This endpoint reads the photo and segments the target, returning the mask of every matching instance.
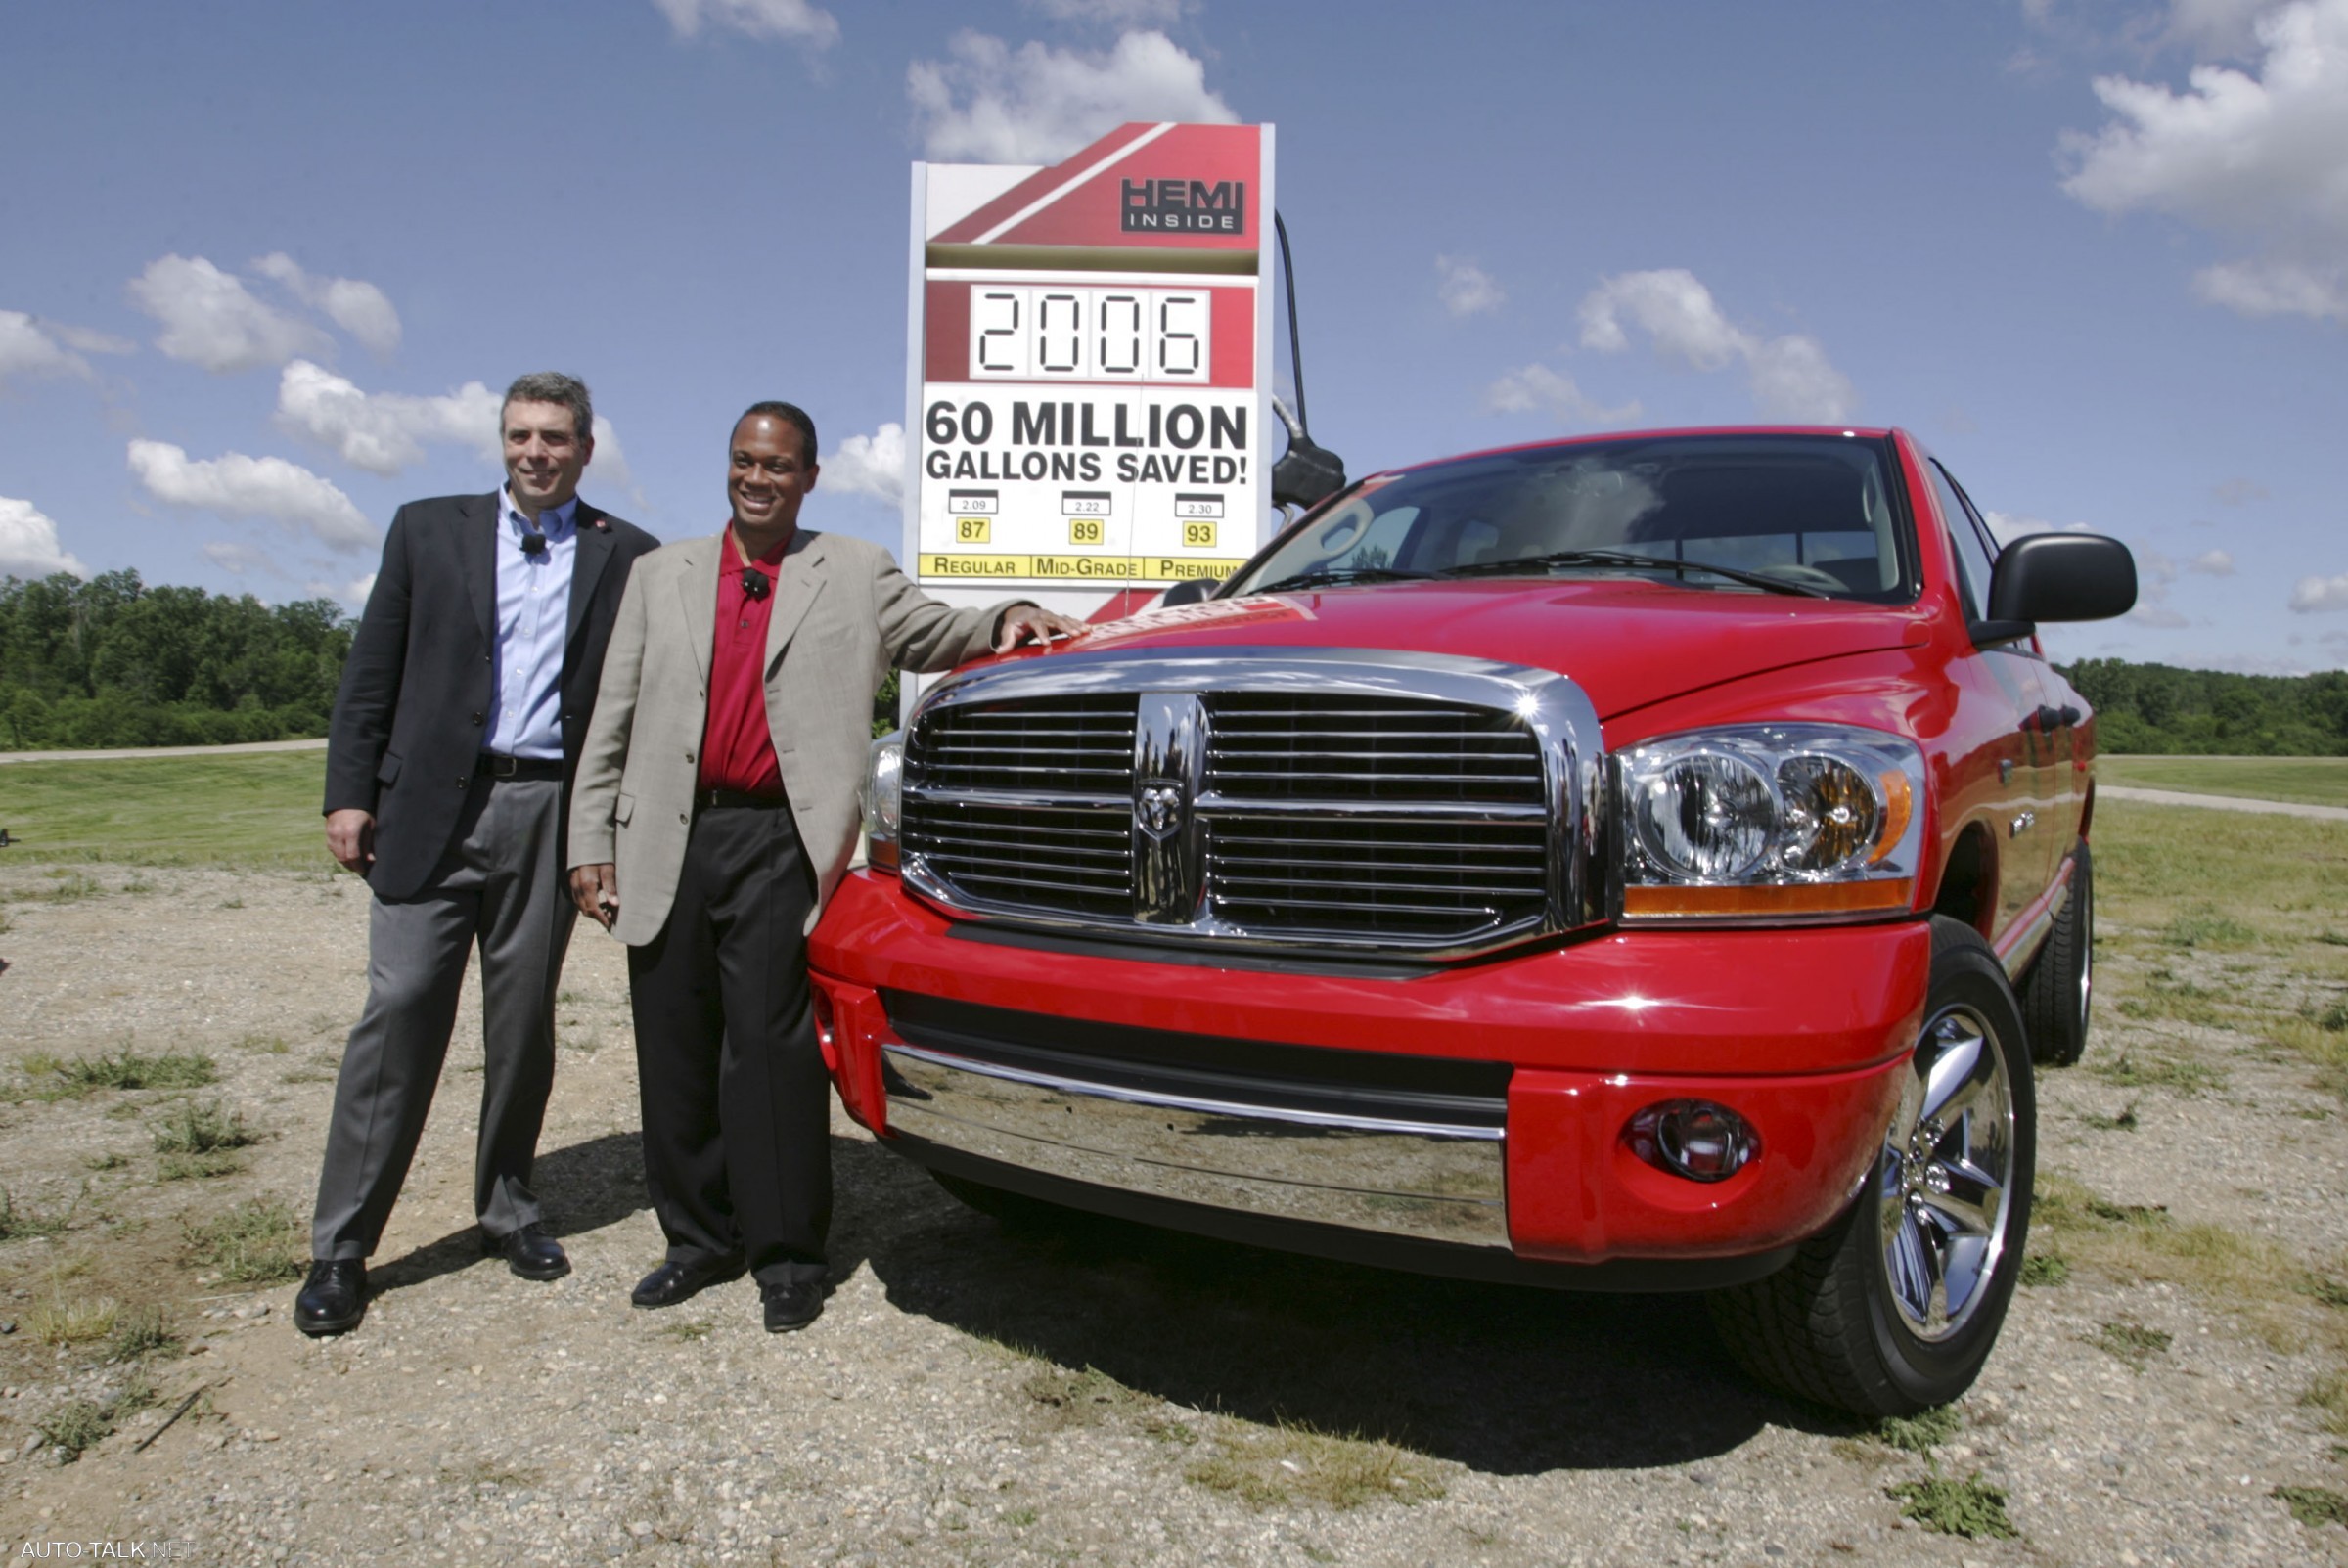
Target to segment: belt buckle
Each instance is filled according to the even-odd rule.
[[[519,764],[519,759],[510,756],[493,754],[488,758],[490,775],[493,779],[510,780],[516,777]]]

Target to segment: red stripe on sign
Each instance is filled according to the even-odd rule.
[[[1261,126],[1180,124],[999,234],[994,242],[1007,245],[1147,246],[1182,248],[1253,250],[1264,246],[1270,219],[1261,209]]]
[[[1253,309],[1256,291],[1241,288],[1212,289],[1212,350],[1210,384],[1217,387],[1246,387],[1254,385],[1255,323]]]
[[[1133,141],[1156,128],[1156,122],[1129,122],[1060,163],[1045,168],[932,237],[935,244],[972,243],[989,230],[1044,197],[1093,165],[1122,150]]]
[[[924,380],[934,384],[968,381],[971,296],[973,286],[968,283],[930,281],[926,284]]]

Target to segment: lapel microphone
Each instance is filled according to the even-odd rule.
[[[754,568],[745,567],[741,577],[741,589],[745,596],[753,602],[766,600],[770,590],[769,578]]]
[[[524,556],[533,559],[545,554],[548,549],[548,542],[542,533],[533,531],[524,533],[519,544]]]

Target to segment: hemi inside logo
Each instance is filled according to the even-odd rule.
[[[1122,181],[1121,227],[1123,231],[1245,234],[1245,181],[1205,181],[1165,178]]]

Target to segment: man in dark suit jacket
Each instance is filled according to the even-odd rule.
[[[592,409],[584,384],[550,373],[514,381],[500,413],[508,483],[496,494],[412,502],[397,513],[342,678],[331,726],[325,809],[330,851],[371,883],[369,999],[341,1061],[313,1223],[313,1266],[295,1304],[296,1325],[311,1335],[344,1332],[364,1317],[366,1257],[375,1250],[412,1160],[445,1055],[471,948],[481,948],[485,1064],[474,1194],[484,1246],[525,1278],[554,1279],[569,1269],[527,1183],[554,1071],[553,1003],[575,911],[564,890],[568,796],[617,606],[634,560],[657,546],[652,535],[576,499],[578,481],[593,453]]]

